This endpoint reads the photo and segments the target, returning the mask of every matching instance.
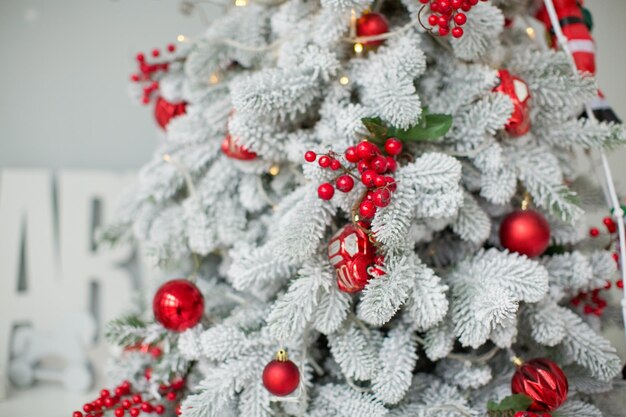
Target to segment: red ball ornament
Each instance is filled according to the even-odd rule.
[[[511,384],[512,394],[524,394],[535,401],[527,408],[531,411],[552,411],[556,409],[566,400],[568,391],[568,382],[566,377],[560,367],[551,360],[541,358],[531,360],[520,365],[513,376]]]
[[[281,349],[276,353],[276,358],[267,364],[264,369],[262,377],[263,384],[270,393],[276,396],[286,396],[295,391],[299,384],[300,380],[300,372],[297,366],[289,359],[285,350]]]
[[[158,124],[162,129],[166,129],[166,127],[172,119],[178,116],[182,115],[186,113],[186,102],[171,103],[160,96],[156,101],[154,113],[156,120]]]
[[[526,210],[517,210],[507,215],[501,223],[499,233],[501,245],[510,251],[515,252],[531,257],[539,256],[546,250],[550,242],[550,227],[544,216],[540,212],[528,209]]]
[[[350,223],[341,228],[331,239],[328,246],[328,254],[330,262],[336,269],[338,287],[341,291],[349,293],[354,293],[362,290],[372,276],[375,263],[376,253],[375,248],[366,232],[362,229]],[[368,201],[363,201],[361,205],[368,203],[375,209],[374,204]]]
[[[529,108],[530,94],[528,86],[520,77],[513,76],[508,70],[502,69],[497,72],[500,80],[499,85],[494,88],[493,91],[502,93],[508,96],[514,104],[514,110],[505,127],[506,131],[512,136],[517,137],[521,136],[529,132],[530,128],[530,113]]]
[[[227,135],[222,142],[221,147],[222,152],[227,156],[234,159],[243,160],[252,160],[256,158],[257,154],[248,150],[243,146],[238,144],[236,139],[231,136],[232,135]]]
[[[383,34],[388,32],[389,28],[388,22],[385,16],[379,13],[373,12],[364,14],[357,20],[356,27],[357,36],[360,37],[374,36]],[[382,40],[374,40],[363,42],[363,45],[370,46],[374,46],[379,45],[385,41],[381,39]]]
[[[153,310],[155,319],[167,329],[179,332],[195,326],[201,320],[204,309],[204,300],[202,295],[198,288],[190,281],[183,279],[176,279],[167,282],[160,287],[154,297],[153,302]]]

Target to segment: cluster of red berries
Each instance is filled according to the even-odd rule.
[[[142,398],[142,394],[132,392],[131,384],[127,381],[125,381],[116,387],[112,393],[107,389],[100,390],[100,396],[96,400],[84,404],[83,409],[84,413],[80,411],[74,411],[71,417],[102,417],[106,411],[113,411],[114,417],[122,417],[126,415],[133,417],[139,416],[142,412],[147,413],[155,413],[159,415],[165,414],[166,408],[164,404],[156,404]],[[162,384],[159,389],[167,400],[172,401],[177,401],[179,391],[184,388],[185,382],[183,378],[176,378],[170,386]]]
[[[397,185],[395,180],[390,174],[396,171],[397,163],[394,157],[402,152],[402,142],[395,138],[390,138],[385,141],[384,150],[386,156],[376,144],[367,141],[363,141],[346,149],[344,156],[347,161],[356,165],[347,168],[336,158],[337,154],[331,151],[318,157],[314,151],[307,151],[304,157],[307,162],[317,161],[320,167],[343,172],[335,180],[335,185],[328,183],[321,184],[318,189],[318,196],[323,200],[329,200],[334,196],[335,188],[344,193],[350,192],[355,184],[355,179],[361,181],[368,190],[359,206],[359,213],[362,219],[372,219],[378,207],[385,207],[391,202],[391,193],[395,191]],[[360,173],[360,177],[354,172],[355,168]]]
[[[445,36],[450,33],[453,37],[458,38],[462,37],[464,32],[461,27],[466,23],[467,19],[465,12],[469,11],[474,6],[478,4],[479,0],[418,0],[423,4],[430,4],[430,9],[432,13],[428,18],[429,25],[433,27],[438,27],[438,35]]]
[[[589,315],[601,316],[603,312],[607,305],[606,299],[599,297],[600,289],[596,289],[591,292],[592,293],[582,292],[575,297],[571,300],[572,305],[576,307],[577,306],[584,302],[583,311],[584,314]],[[607,289],[611,287],[611,282],[607,280],[607,286],[604,287]]]
[[[610,217],[606,217],[602,219],[605,226],[609,234],[613,234],[617,233],[617,225],[615,221]],[[601,234],[599,229],[595,227],[592,227],[589,231],[590,236],[596,238],[594,237],[598,237]]]
[[[157,74],[167,72],[169,68],[169,62],[166,60],[161,60],[158,62],[148,62],[145,53],[138,53],[136,56],[136,60],[138,64],[138,72],[131,75],[131,81],[136,82],[141,82],[145,84],[143,91],[142,102],[147,105],[150,101],[152,93],[158,89],[159,84],[155,77]],[[161,51],[156,48],[152,50],[151,55],[154,59],[158,59],[161,55]],[[173,54],[176,50],[176,46],[173,44],[169,44],[166,48],[167,52]]]
[[[552,417],[551,414],[545,413],[537,413],[529,411],[520,411],[515,413],[514,417]]]

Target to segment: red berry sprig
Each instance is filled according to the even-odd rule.
[[[432,13],[428,18],[428,24],[432,27],[431,34],[437,26],[438,28],[436,32],[441,36],[445,36],[450,34],[455,38],[463,37],[464,31],[462,27],[467,21],[467,15],[463,12],[467,12],[479,2],[479,0],[418,0],[425,5],[429,4]]]
[[[397,169],[397,161],[393,158],[402,152],[402,142],[395,138],[390,138],[385,141],[384,151],[372,142],[364,141],[355,146],[348,147],[343,155],[348,162],[357,165],[345,166],[336,158],[337,154],[331,151],[318,157],[316,153],[310,150],[305,153],[304,160],[310,163],[317,162],[321,168],[342,172],[334,181],[334,185],[329,182],[321,184],[318,188],[318,196],[323,200],[330,200],[334,195],[336,189],[345,193],[349,192],[354,188],[355,180],[360,181],[368,189],[359,206],[359,213],[362,219],[372,219],[378,207],[385,207],[391,202],[391,195],[396,189],[396,182],[391,174]]]
[[[159,86],[158,79],[161,74],[165,73],[169,70],[169,66],[172,61],[176,60],[176,56],[162,57],[160,49],[156,48],[151,51],[152,62],[149,62],[145,54],[140,52],[136,54],[136,59],[138,66],[138,72],[132,74],[130,78],[132,82],[144,84],[142,99],[142,103],[147,104],[151,101],[152,94],[157,90]],[[176,45],[172,44],[168,44],[166,48],[167,52],[171,55],[176,52]]]

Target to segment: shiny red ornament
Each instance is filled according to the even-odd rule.
[[[204,309],[204,300],[202,295],[198,288],[188,280],[182,279],[176,279],[167,282],[160,287],[154,297],[153,302],[153,310],[155,319],[167,329],[179,332],[195,326],[201,320]]]
[[[514,110],[505,127],[506,131],[512,136],[517,137],[521,136],[529,132],[531,126],[530,121],[529,101],[531,97],[528,86],[521,78],[514,76],[506,69],[500,69],[497,74],[500,80],[499,85],[494,88],[493,91],[505,94],[510,98],[514,106]]]
[[[510,251],[515,252],[531,257],[539,256],[546,250],[550,242],[550,227],[544,216],[540,212],[528,209],[526,210],[517,210],[507,215],[501,223],[499,233],[501,245]]]
[[[520,365],[513,376],[511,384],[512,394],[524,394],[535,401],[527,408],[531,411],[549,412],[557,409],[566,400],[568,391],[568,382],[566,376],[558,365],[552,361],[547,359],[540,358],[531,360]]]
[[[262,377],[263,384],[270,393],[276,396],[285,396],[290,394],[296,390],[300,382],[300,372],[298,368],[292,361],[288,359],[286,351],[281,349],[278,352],[275,359],[270,362],[265,366]]]
[[[224,139],[221,145],[221,149],[224,154],[231,158],[241,160],[252,160],[257,158],[257,154],[248,150],[243,146],[238,144],[236,139],[229,134]]]
[[[358,37],[364,37],[380,35],[389,32],[389,25],[385,16],[379,13],[371,12],[362,15],[356,22],[356,31]],[[385,40],[375,40],[362,42],[363,45],[370,46],[374,46],[382,44]]]
[[[352,224],[347,224],[336,233],[331,239],[328,246],[328,254],[331,264],[335,267],[337,276],[337,283],[340,290],[347,293],[354,293],[362,290],[371,278],[378,275],[375,264],[376,254],[375,248],[366,232]]]
[[[172,103],[166,100],[162,97],[159,97],[156,102],[154,112],[155,118],[158,124],[162,129],[166,129],[166,127],[173,118],[177,117],[186,113],[186,102],[182,101],[177,103]]]

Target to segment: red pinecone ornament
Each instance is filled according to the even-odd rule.
[[[357,21],[356,26],[357,37],[363,37],[380,35],[388,32],[389,28],[388,22],[385,16],[379,13],[371,12],[362,15]],[[382,44],[385,40],[374,40],[363,42],[363,45],[370,46],[374,46]]]
[[[508,96],[512,101],[514,108],[513,112],[505,127],[506,131],[512,136],[517,137],[521,136],[529,132],[530,128],[530,113],[529,108],[530,94],[528,86],[520,77],[513,76],[508,70],[502,69],[497,72],[500,80],[499,85],[494,88],[493,91],[502,93]]]
[[[540,358],[531,360],[520,365],[513,376],[511,384],[512,394],[524,394],[535,401],[529,406],[529,411],[538,411],[542,412],[555,410],[566,400],[568,391],[568,382],[566,377],[560,367],[552,361],[547,359]]]
[[[267,364],[264,369],[262,377],[263,384],[270,393],[276,396],[285,396],[290,394],[295,391],[299,384],[300,380],[300,373],[298,367],[289,359],[285,350],[281,349],[276,353],[276,358]]]
[[[511,251],[516,252],[531,257],[539,256],[546,250],[550,242],[550,227],[545,217],[541,213],[528,209],[526,210],[517,210],[507,215],[501,223],[499,234],[502,246]]]
[[[201,320],[204,309],[204,300],[202,295],[198,288],[191,282],[185,279],[176,279],[167,282],[160,287],[156,293],[153,300],[153,310],[156,321],[162,324],[165,328],[178,332],[183,331],[194,326]]]
[[[236,138],[235,140],[229,133],[224,139],[221,145],[221,149],[224,154],[231,158],[241,160],[252,160],[256,158],[257,154],[248,150],[243,146],[238,144]]]
[[[166,100],[162,97],[159,97],[156,102],[154,114],[157,122],[162,129],[166,129],[166,127],[172,119],[178,116],[182,115],[186,113],[186,102],[172,103]]]

